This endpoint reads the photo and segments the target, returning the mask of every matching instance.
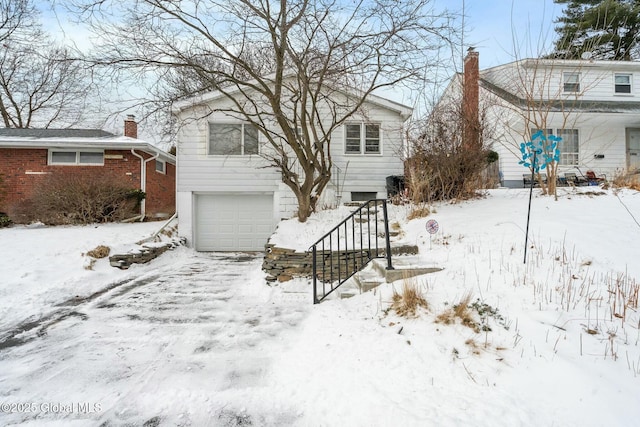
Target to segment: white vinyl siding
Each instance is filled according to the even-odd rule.
[[[258,130],[254,125],[245,124],[209,123],[209,134],[208,155],[222,155],[226,156],[233,155],[247,155],[258,154]]]
[[[381,154],[381,136],[380,125],[376,124],[347,124],[345,127],[345,154]]]
[[[81,151],[59,150],[50,150],[49,153],[48,163],[51,165],[83,165],[102,166],[104,163],[104,151]]]

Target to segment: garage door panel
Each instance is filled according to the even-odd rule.
[[[207,195],[197,195],[195,199],[195,234],[195,246],[198,251],[255,251],[264,249],[264,245],[273,231],[273,194],[209,194]]]
[[[245,224],[247,225],[240,224],[238,227],[238,232],[241,233],[249,233],[258,232],[258,227],[256,227],[250,224]]]
[[[271,227],[270,227],[267,225],[256,225],[255,228],[255,232],[260,233],[271,233],[272,231]]]

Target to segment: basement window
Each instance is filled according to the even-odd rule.
[[[351,201],[356,202],[363,202],[371,200],[376,199],[377,193],[375,192],[351,192]]]
[[[100,166],[104,165],[104,151],[85,151],[57,150],[50,150],[49,152],[48,165],[83,165]]]

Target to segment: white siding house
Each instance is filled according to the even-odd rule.
[[[180,234],[187,238],[188,243],[200,251],[250,251],[263,250],[266,242],[280,219],[293,217],[297,209],[296,197],[283,182],[279,171],[269,165],[262,155],[271,149],[265,138],[243,120],[227,112],[231,101],[222,94],[214,92],[181,104],[173,112],[182,125],[178,135],[177,158],[177,188],[176,201],[180,224]],[[337,205],[340,201],[360,200],[386,196],[386,176],[403,175],[401,152],[403,141],[403,125],[412,113],[411,108],[372,95],[358,114],[333,132],[330,151],[334,165],[331,182],[325,190],[319,206]]]
[[[479,84],[480,100],[491,135],[488,142],[499,155],[500,169],[506,186],[515,187],[523,185],[522,175],[528,170],[517,163],[521,160],[519,147],[521,143],[530,140],[532,132],[538,129],[561,136],[563,140],[560,144],[561,156],[558,177],[567,172],[584,173],[591,171],[611,177],[618,173],[640,169],[640,62],[536,59],[525,59],[479,71],[479,81],[463,82],[459,75],[447,89],[445,96],[451,96],[451,91],[460,93],[459,84]]]

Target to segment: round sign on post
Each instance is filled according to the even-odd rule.
[[[426,222],[426,229],[429,234],[436,234],[439,229],[439,225],[437,221],[433,219],[432,219]]]

